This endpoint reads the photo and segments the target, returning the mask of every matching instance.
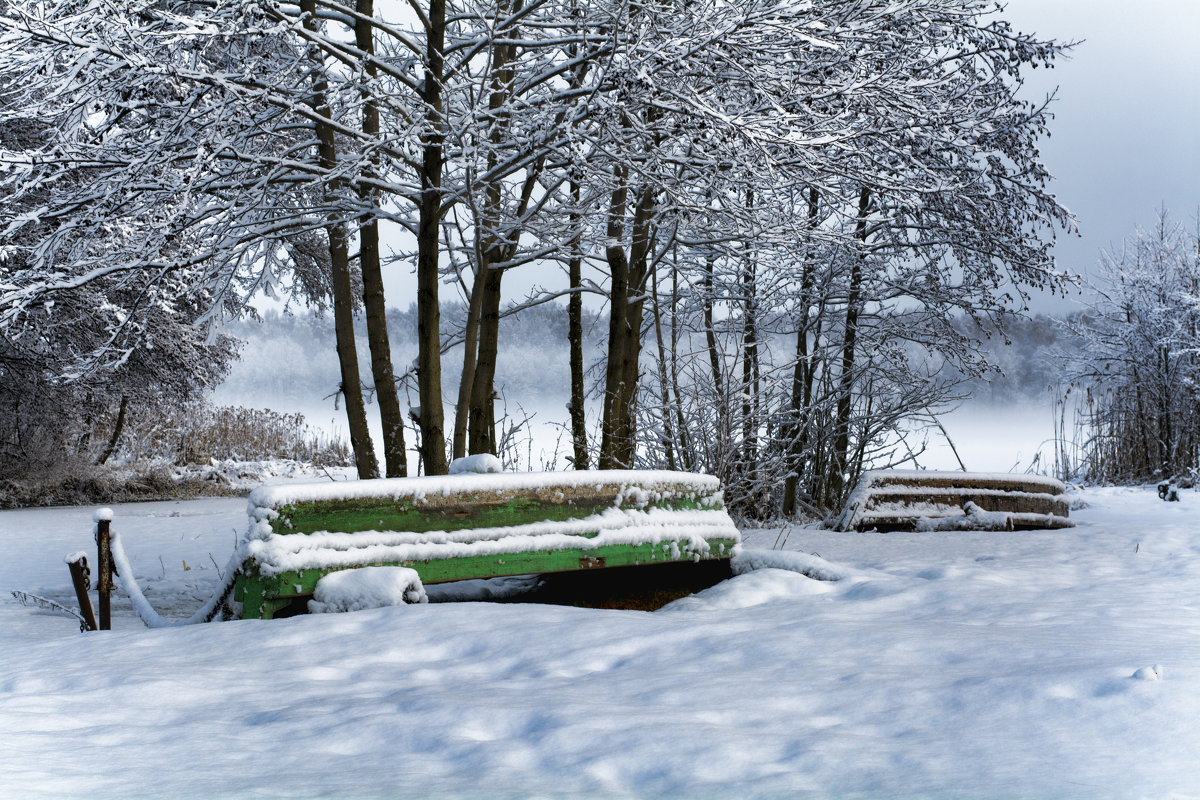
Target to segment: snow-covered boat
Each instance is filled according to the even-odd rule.
[[[1050,529],[1072,527],[1065,484],[1048,476],[993,473],[881,470],[865,472],[841,513],[830,527],[835,530],[851,531],[936,530],[993,530]]]
[[[246,618],[268,618],[303,611],[321,578],[335,571],[372,566],[397,566],[415,569],[423,584],[530,574],[561,573],[691,562],[727,562],[741,537],[724,508],[719,481],[712,476],[664,471],[582,471],[578,472],[473,474],[261,487],[250,494],[250,528],[241,550],[246,559],[236,579],[234,594]]]

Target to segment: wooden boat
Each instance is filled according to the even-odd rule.
[[[947,530],[1028,530],[1072,527],[1065,485],[1056,479],[1044,476],[985,473],[916,471],[871,471],[865,473],[831,528],[844,531]]]
[[[332,572],[370,566],[401,566],[415,569],[423,584],[529,574],[567,574],[671,564],[708,564],[728,571],[728,561],[741,536],[725,511],[719,481],[712,476],[664,471],[583,471],[579,472],[475,474],[262,487],[250,494],[250,531],[240,550],[245,560],[236,579],[233,598],[242,604],[243,618],[269,618],[303,612],[320,578]]]

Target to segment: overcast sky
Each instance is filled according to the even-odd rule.
[[[1164,205],[1178,220],[1194,220],[1200,199],[1200,1],[1183,0],[1010,0],[1005,15],[1018,29],[1061,40],[1083,40],[1070,57],[1049,71],[1029,71],[1030,99],[1058,87],[1050,138],[1043,143],[1043,158],[1056,180],[1052,192],[1077,216],[1081,238],[1060,240],[1054,249],[1061,266],[1083,274],[1092,269],[1102,249],[1117,245],[1139,225],[1149,227],[1155,220],[1156,210]]]

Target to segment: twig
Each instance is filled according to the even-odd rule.
[[[77,612],[54,601],[37,595],[18,590],[12,590],[11,594],[15,598],[24,606],[29,606],[31,603],[44,609],[56,612],[76,618],[82,623],[86,620]]]
[[[778,535],[772,549],[779,550],[786,545],[786,542],[793,526],[789,524],[782,529]]]
[[[936,415],[931,413],[930,418],[941,432],[947,443],[950,447],[963,472],[968,472],[950,436]]]

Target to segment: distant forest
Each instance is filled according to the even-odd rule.
[[[309,408],[321,402],[331,405],[340,380],[332,317],[305,310],[295,314],[266,311],[260,321],[246,319],[230,323],[225,332],[243,342],[239,360],[232,365],[228,378],[217,390],[218,398],[261,406],[281,400],[297,408]],[[548,302],[501,318],[496,386],[501,397],[515,402],[538,403],[548,399],[564,402],[570,395],[566,306]],[[397,379],[408,373],[412,405],[418,404],[411,370],[417,355],[415,305],[406,309],[390,308],[386,315]],[[452,356],[461,360],[461,336],[466,310],[462,304],[444,304],[442,310],[442,339]],[[597,364],[603,360],[607,318],[585,312],[583,329],[588,363]],[[367,355],[365,322],[359,317],[356,328],[365,384],[371,386],[370,371],[365,368]],[[458,373],[448,369],[443,377],[445,395],[452,398],[458,387]]]
[[[287,411],[332,405],[340,377],[335,351],[332,318],[309,311],[285,314],[270,309],[258,321],[246,319],[230,323],[225,332],[244,342],[240,356],[216,394],[224,402],[237,402],[262,407],[285,403]],[[979,339],[988,361],[996,367],[982,376],[968,377],[946,365],[943,377],[960,383],[959,392],[969,402],[986,405],[1019,402],[1046,404],[1056,401],[1067,382],[1066,363],[1083,344],[1062,317],[1040,314],[1031,317],[1008,319],[1004,336],[959,317],[954,326],[962,335]],[[508,402],[543,408],[552,402],[560,408],[565,423],[567,410],[560,405],[569,395],[568,311],[561,303],[546,303],[502,318],[496,383],[499,396]],[[398,375],[416,361],[416,307],[389,309],[387,317]],[[603,365],[608,316],[584,310],[585,359],[597,391]],[[460,304],[446,304],[441,314],[443,342],[451,343],[462,329],[466,309]],[[448,397],[457,390],[457,373],[446,371],[443,386]],[[366,328],[360,319],[355,333],[365,344]],[[364,363],[367,349],[359,347]],[[461,352],[460,344],[450,350]],[[416,403],[415,387],[410,393]]]

